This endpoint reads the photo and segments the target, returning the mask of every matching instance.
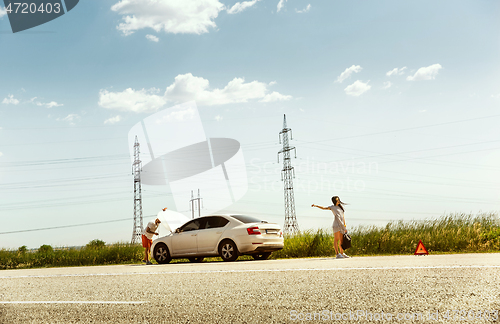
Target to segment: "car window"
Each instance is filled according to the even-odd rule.
[[[204,228],[208,229],[213,228],[217,228],[224,227],[229,221],[223,217],[217,216],[212,216],[214,217],[209,217],[207,218],[206,227]]]
[[[181,231],[183,232],[187,231],[191,231],[200,229],[200,225],[202,224],[202,220],[200,219],[196,219],[187,223],[180,228]]]
[[[230,215],[234,218],[244,223],[260,223],[263,221],[259,219],[251,216],[243,215]]]

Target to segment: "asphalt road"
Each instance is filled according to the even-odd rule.
[[[203,264],[133,265],[16,270],[0,270],[0,323],[327,323],[331,322],[344,323],[461,323],[465,322],[484,323],[500,323],[500,254],[480,254],[362,257],[340,260],[329,258],[201,263]]]

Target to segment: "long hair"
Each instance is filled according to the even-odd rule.
[[[337,202],[339,202],[338,206],[343,210],[344,213],[346,211],[344,210],[343,205],[347,205],[346,203],[342,202],[338,196],[333,196],[331,199],[335,207],[337,204]]]

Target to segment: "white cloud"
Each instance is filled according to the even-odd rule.
[[[370,89],[371,87],[368,83],[369,81],[365,83],[359,80],[357,80],[352,84],[346,87],[344,90],[347,95],[354,96],[359,96]]]
[[[362,69],[362,67],[358,65],[352,65],[352,66],[348,68],[347,67],[345,71],[340,74],[335,82],[342,83],[345,79],[349,78],[352,73],[357,73],[361,71]]]
[[[123,22],[118,25],[117,29],[123,32],[124,35],[129,35],[140,29],[151,28],[158,32],[162,30],[168,33],[182,33],[199,34],[208,33],[208,28],[216,28],[214,20],[225,6],[217,0],[121,0],[110,8],[123,16]]]
[[[0,152],[0,157],[4,155],[2,154],[4,153]]]
[[[386,75],[388,76],[397,75],[401,75],[405,73],[403,72],[407,69],[406,65],[405,67],[398,69],[400,68],[395,68],[392,70],[387,72]]]
[[[258,102],[267,102],[284,101],[292,99],[292,96],[290,95],[283,95],[277,92],[273,92],[270,94],[268,94],[261,100]]]
[[[251,0],[253,1],[248,1],[238,2],[233,5],[230,9],[227,9],[228,14],[235,14],[241,12],[246,9],[253,6],[254,5],[261,0]]]
[[[151,41],[155,42],[159,42],[159,38],[156,36],[148,34],[147,36],[146,34],[146,38]]]
[[[274,85],[278,83],[275,81],[271,81],[269,84],[269,86],[273,86]]]
[[[140,113],[147,113],[154,112],[162,107],[168,102],[181,103],[189,101],[196,101],[199,106],[208,106],[238,103],[244,103],[250,100],[259,100],[259,102],[271,102],[289,100],[293,98],[291,95],[284,95],[277,92],[270,93],[268,88],[269,84],[257,81],[247,82],[242,78],[234,78],[222,89],[216,88],[211,90],[209,81],[201,77],[193,76],[191,73],[176,75],[174,82],[166,88],[164,96],[158,95],[159,89],[154,88],[147,90],[136,90],[129,88],[121,92],[111,92],[107,90],[100,89],[98,104],[103,108]]]
[[[63,106],[63,104],[58,104],[57,102],[53,101],[52,101],[48,103],[43,104],[48,108]]]
[[[222,120],[224,118],[222,116],[218,115],[215,117],[216,122],[217,121],[218,122]]]
[[[70,114],[64,118],[58,118],[55,120],[60,121],[68,122],[71,126],[75,125],[75,122],[79,120],[80,120],[81,117],[77,114]]]
[[[305,13],[309,11],[310,11],[311,6],[309,3],[303,10],[299,10],[295,9],[296,12],[299,13]]]
[[[121,121],[121,117],[122,116],[118,115],[114,117],[112,117],[104,121],[104,124],[112,124],[110,125],[117,123]]]
[[[491,97],[496,99],[500,99],[500,94],[496,94],[498,95],[491,95]]]
[[[280,0],[277,6],[277,12],[279,12],[284,6],[284,2],[288,1],[286,0]]]
[[[383,89],[387,89],[391,87],[392,85],[393,84],[389,81],[385,82],[384,83],[384,84],[382,88]]]
[[[166,104],[166,100],[161,96],[156,95],[159,91],[159,89],[154,88],[147,90],[144,89],[140,90],[136,90],[129,88],[121,92],[110,92],[106,90],[100,90],[98,105],[104,108],[125,111],[130,111],[138,113],[148,113],[155,112]]]
[[[2,6],[0,6],[0,20],[4,15],[8,14],[7,13],[4,7]]]
[[[211,90],[209,87],[209,81],[203,78],[194,76],[190,73],[182,75],[178,75],[175,79],[174,83],[166,88],[165,96],[167,100],[177,102],[184,102],[194,100],[201,105],[218,105],[234,103],[242,103],[247,102],[252,99],[262,99],[261,102],[269,102],[279,100],[288,100],[293,97],[282,95],[276,92],[268,94],[267,84],[262,82],[256,81],[245,83],[244,78],[235,78],[231,81],[222,89],[215,89]]]
[[[10,104],[17,105],[19,104],[19,100],[15,99],[13,95],[8,95],[6,99],[5,97],[2,102],[4,104]]]
[[[443,67],[439,64],[434,64],[427,67],[423,67],[418,69],[416,73],[412,76],[408,76],[407,79],[409,81],[431,80],[434,80],[437,75],[439,70]]]
[[[63,104],[60,104],[54,101],[52,101],[48,103],[43,103],[39,101],[36,101],[37,97],[34,97],[28,101],[38,106],[44,106],[48,108],[63,106]]]

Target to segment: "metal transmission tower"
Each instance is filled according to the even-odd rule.
[[[198,217],[202,216],[201,215],[201,208],[200,203],[202,199],[200,196],[200,191],[198,188],[198,197],[196,198],[194,198],[193,193],[193,191],[191,191],[191,199],[190,201],[192,214],[192,218],[194,219],[196,206],[195,203],[196,200],[197,202]]]
[[[141,191],[141,179],[140,175],[142,167],[140,159],[139,160],[140,146],[137,136],[135,137],[134,152],[134,161],[132,165],[132,169],[134,177],[134,221],[132,238],[131,242],[132,244],[137,243],[141,241],[141,237],[143,230],[142,200]]]
[[[278,152],[278,163],[279,161],[279,154],[283,153],[283,167],[281,175],[282,181],[284,181],[284,190],[285,214],[284,233],[294,234],[299,232],[299,227],[296,219],[293,186],[292,178],[295,176],[294,169],[291,164],[290,150],[294,150],[296,159],[296,152],[295,147],[289,146],[288,132],[290,132],[290,139],[294,139],[292,137],[291,129],[287,128],[286,115],[284,115],[283,128],[280,134],[280,143],[283,142],[283,149]]]

